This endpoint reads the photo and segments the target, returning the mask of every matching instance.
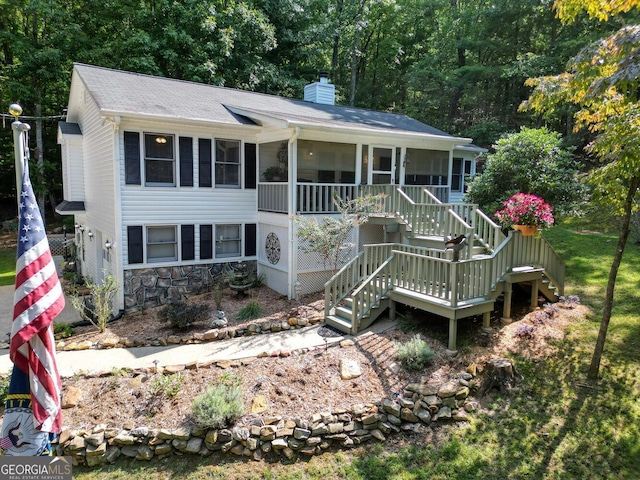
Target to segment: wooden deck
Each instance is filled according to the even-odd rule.
[[[499,295],[504,297],[503,320],[509,321],[512,286],[515,282],[531,284],[531,305],[535,307],[540,292],[552,301],[562,294],[564,283],[564,263],[542,236],[524,237],[518,232],[512,232],[505,238],[499,227],[475,206],[445,205],[449,218],[445,218],[443,204],[425,192],[426,201],[418,204],[399,189],[393,200],[388,202],[388,218],[402,219],[406,226],[405,241],[410,242],[424,236],[436,238],[442,246],[449,232],[467,231],[469,246],[464,249],[459,261],[453,261],[451,254],[442,250],[406,244],[378,244],[365,246],[359,255],[341,269],[325,286],[325,315],[327,323],[346,333],[355,334],[369,325],[388,308],[393,316],[396,303],[401,303],[448,318],[450,322],[448,349],[456,350],[457,320],[482,314],[484,327],[489,328],[489,316]],[[416,207],[420,216],[407,211]]]

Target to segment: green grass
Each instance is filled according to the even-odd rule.
[[[407,444],[390,453],[377,443],[351,450],[329,453],[306,460],[300,459],[292,463],[268,463],[225,457],[198,458],[193,456],[174,457],[146,464],[125,459],[101,470],[91,471],[78,467],[74,471],[74,478],[85,479],[109,478],[146,479],[182,478],[287,479],[353,479],[357,480],[472,479],[640,479],[640,349],[640,297],[637,293],[640,282],[640,247],[630,244],[625,251],[615,294],[616,300],[601,368],[601,380],[588,383],[586,376],[598,329],[604,293],[616,240],[615,235],[581,234],[564,227],[555,227],[545,232],[545,236],[566,261],[567,284],[565,293],[578,295],[592,310],[591,318],[573,325],[559,346],[558,355],[536,362],[514,356],[513,361],[525,378],[510,396],[496,396],[489,405],[489,413],[473,415],[469,425],[444,429],[436,426],[428,435],[393,437],[405,439]]]
[[[16,249],[0,249],[0,286],[13,285],[15,281],[15,277],[16,257]]]

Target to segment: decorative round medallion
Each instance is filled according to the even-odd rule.
[[[279,262],[281,253],[279,237],[274,233],[272,232],[267,235],[265,245],[265,250],[267,258],[271,264],[276,264]]]

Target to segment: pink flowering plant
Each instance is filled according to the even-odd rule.
[[[541,198],[533,194],[529,194],[518,192],[502,204],[505,206],[494,214],[502,226],[509,228],[515,225],[521,225],[534,226],[540,228],[550,227],[554,222],[554,218],[552,212],[552,207]]]

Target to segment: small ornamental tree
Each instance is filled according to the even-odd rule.
[[[354,244],[348,241],[354,227],[365,223],[371,215],[382,211],[384,194],[374,195],[366,195],[352,200],[340,198],[336,193],[333,200],[339,213],[339,217],[332,217],[326,216],[320,220],[316,218],[308,218],[299,214],[294,218],[298,225],[298,235],[302,241],[300,245],[301,250],[307,253],[314,252],[319,254],[323,259],[325,266],[334,273],[345,260],[344,256]]]
[[[609,324],[613,310],[616,279],[629,234],[632,214],[639,209],[640,175],[640,79],[638,73],[638,59],[640,55],[640,25],[625,25],[611,36],[602,39],[585,48],[569,63],[567,71],[558,75],[529,79],[526,84],[534,88],[531,97],[521,106],[547,115],[569,104],[578,109],[575,115],[576,129],[587,128],[596,136],[587,149],[603,163],[590,174],[590,181],[595,187],[590,200],[612,207],[620,220],[618,241],[611,266],[603,307],[601,323],[588,374],[590,380],[598,377]],[[633,10],[637,13],[640,3],[636,0],[623,2],[588,0],[556,0],[555,7],[559,18],[566,23],[575,21],[577,15],[584,11],[592,18],[605,20],[612,16]]]

